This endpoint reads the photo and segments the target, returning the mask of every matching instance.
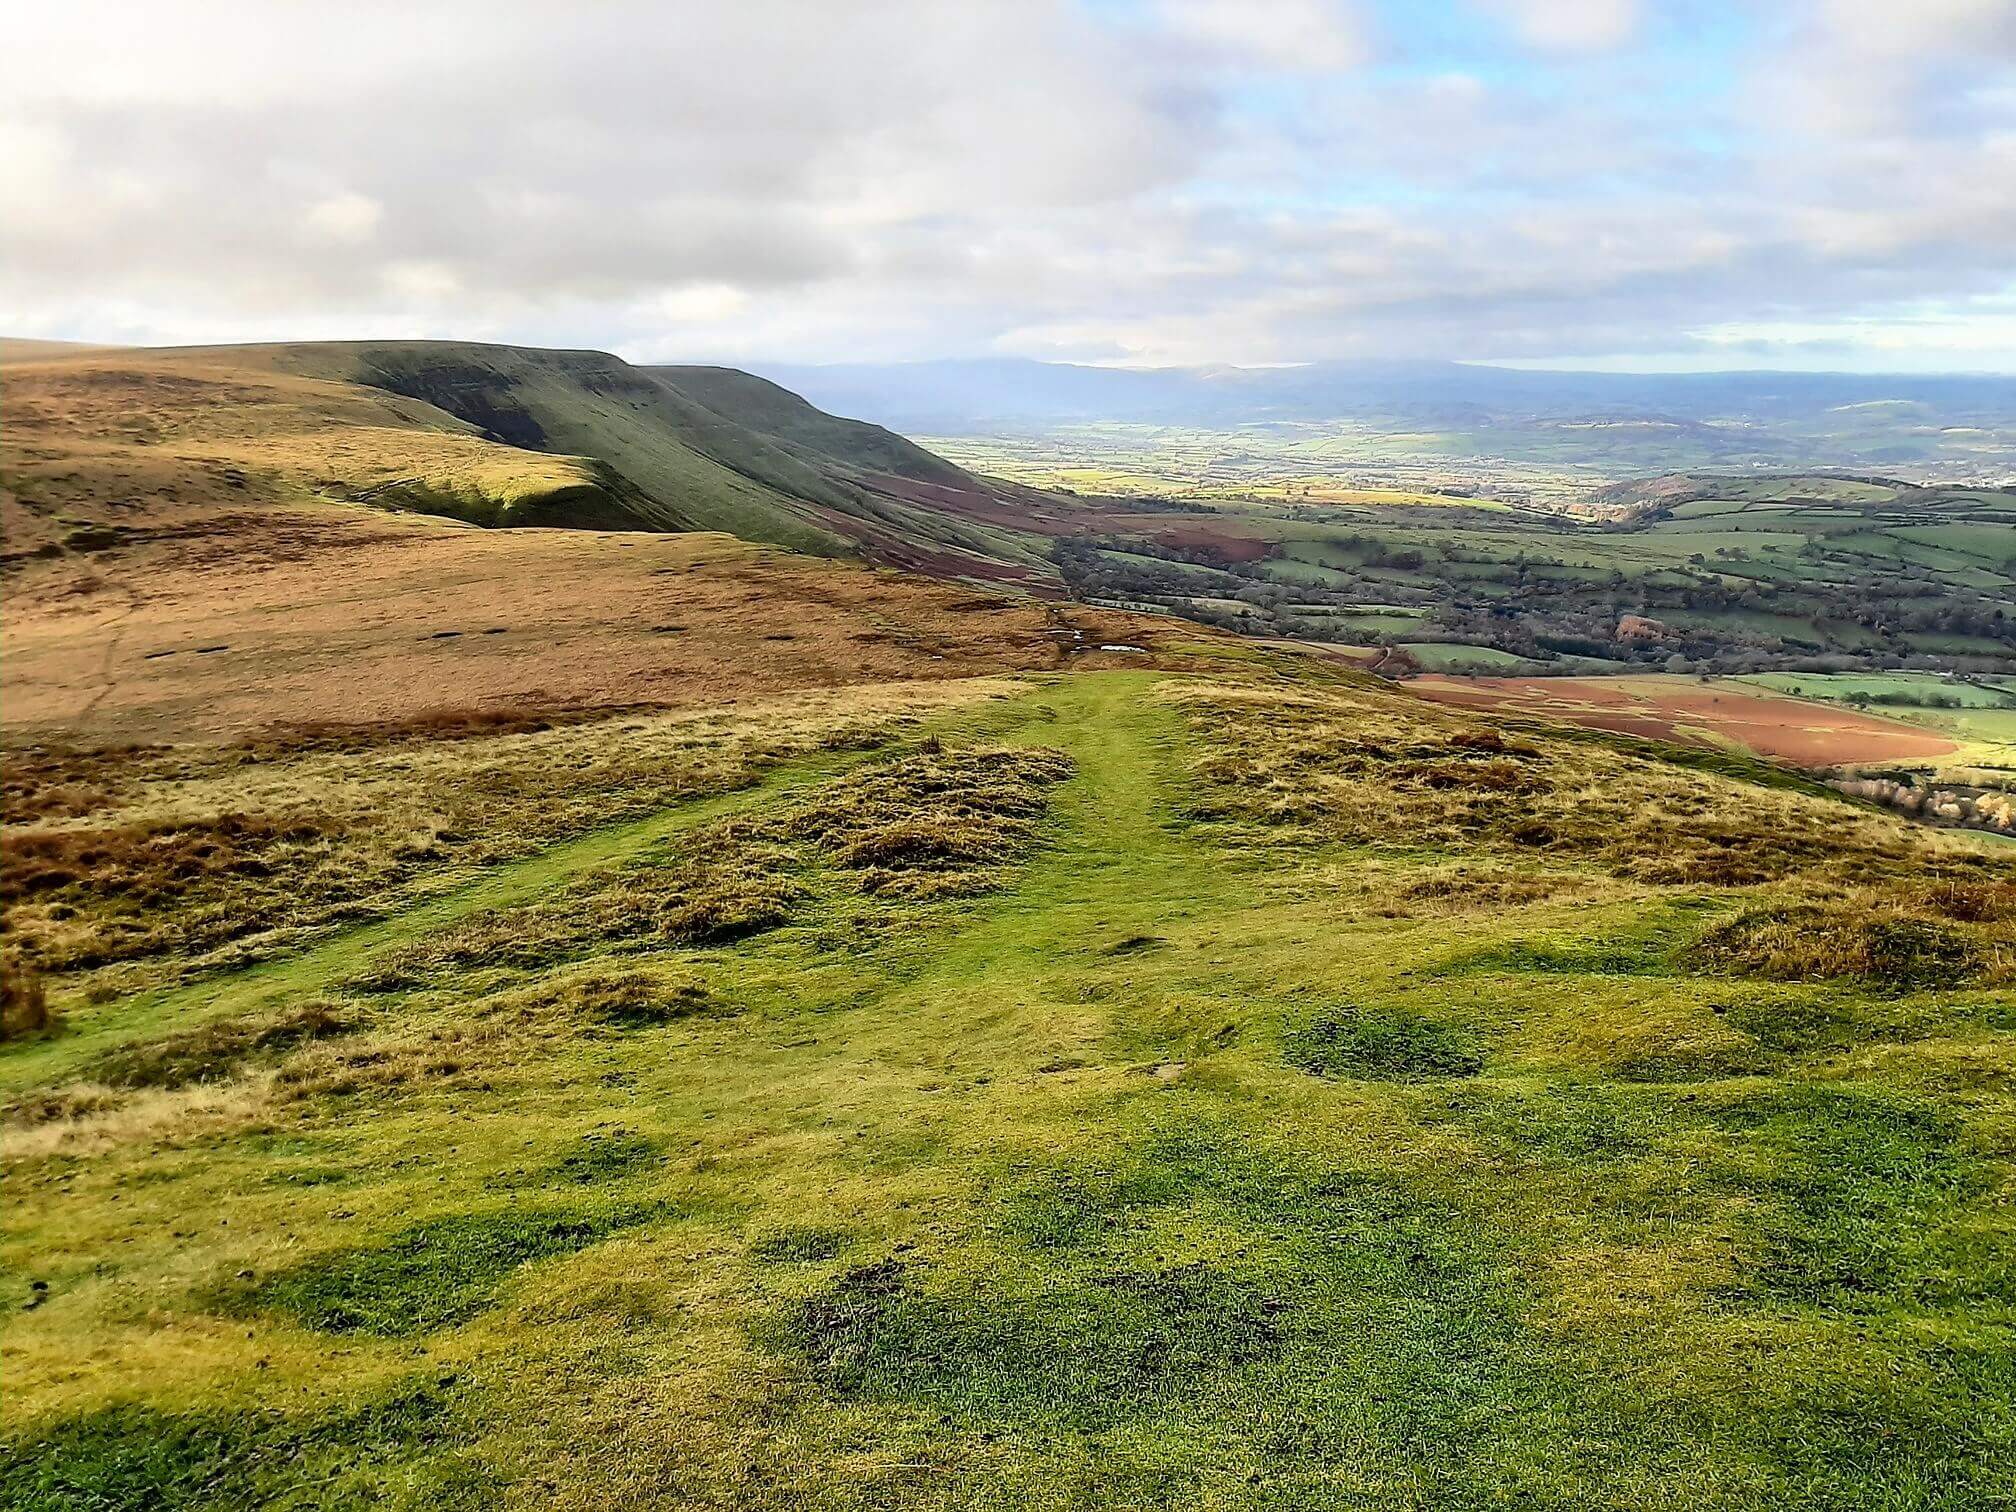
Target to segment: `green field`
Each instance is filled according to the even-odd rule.
[[[2016,1432],[2015,1000],[2009,979],[2010,869],[1979,841],[1912,828],[1755,763],[1484,724],[1368,682],[1228,644],[1187,672],[1032,677],[909,713],[746,713],[714,754],[681,727],[625,717],[438,746],[147,752],[16,792],[54,811],[18,834],[99,834],[97,871],[10,873],[15,937],[70,962],[48,978],[59,1029],[4,1047],[8,1410],[0,1502],[13,1507],[1640,1507],[1784,1508],[1988,1509],[2006,1504]],[[221,865],[156,906],[135,938],[114,838],[141,813],[180,823],[225,798],[257,821],[313,804],[360,827],[258,850],[258,826],[227,832],[259,869]],[[521,839],[484,867],[445,859],[360,922],[328,867],[399,844],[410,818],[356,800],[402,792]],[[557,774],[620,747],[557,829],[485,778],[501,756]],[[215,938],[269,915],[293,929],[234,966]]]
[[[1607,519],[1506,507],[1488,512],[1451,498],[1434,507],[1216,502],[1181,515],[1136,515],[1085,541],[1063,538],[1052,548],[1068,582],[1081,592],[1172,606],[1201,565],[1232,575],[1238,584],[1214,590],[1248,606],[1229,627],[1298,638],[1345,638],[1351,615],[1375,605],[1419,612],[1419,627],[1372,623],[1348,633],[1398,644],[1431,639],[1482,646],[1541,669],[1567,670],[1593,659],[1679,672],[1838,671],[1904,666],[2008,674],[2016,662],[2016,494],[2007,490],[1923,488],[1787,475],[1776,479],[1674,478],[1609,491]],[[1627,634],[1626,617],[1651,624]]]
[[[1514,669],[1524,665],[1522,659],[1514,655],[1488,647],[1444,643],[1400,642],[1399,647],[1410,655],[1425,669],[1431,671],[1493,671]]]

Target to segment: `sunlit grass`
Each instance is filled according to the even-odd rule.
[[[452,911],[411,910],[145,1008],[109,1002],[86,1059],[55,1038],[12,1047],[6,1254],[12,1503],[193,1506],[316,1494],[396,1505],[687,1506],[1648,1506],[1684,1483],[1691,1506],[1995,1507],[2016,1428],[2009,1126],[2016,1111],[2016,1000],[1987,974],[1927,981],[1847,950],[1823,973],[1779,971],[1741,929],[1855,880],[1895,908],[1932,908],[1985,954],[2006,948],[2006,862],[1827,797],[1440,711],[1292,658],[1241,648],[1210,679],[1115,673],[1026,682],[1008,698],[881,711],[880,749],[835,752],[763,727],[834,728],[791,707],[737,712],[717,743],[773,750],[762,784],[715,799],[670,792],[664,814],[500,863],[490,892]],[[734,941],[639,935],[615,958],[595,931],[599,897],[638,867],[742,876],[752,845],[796,888],[783,919]],[[579,762],[620,732],[627,780],[656,793],[649,752],[690,761],[686,727],[656,720],[496,738]],[[356,754],[356,773],[419,763],[444,802],[491,759],[480,741]],[[552,958],[448,949],[489,908],[541,910]],[[940,875],[975,865],[985,889],[879,885],[877,867]]]

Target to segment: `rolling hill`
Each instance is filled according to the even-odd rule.
[[[824,414],[781,388],[735,370],[693,367],[635,367],[607,354],[441,343],[410,342],[291,346],[273,351],[276,365],[418,398],[515,447],[595,456],[637,491],[631,512],[644,528],[711,529],[825,555],[858,553],[941,576],[1026,582],[1050,576],[1042,551],[1014,526],[1033,491],[985,482],[879,427]]]
[[[40,549],[79,529],[133,528],[144,511],[226,488],[239,503],[254,493],[272,502],[317,498],[447,515],[480,524],[717,531],[822,555],[855,555],[940,576],[1056,590],[1056,573],[1031,525],[1069,508],[1032,490],[983,480],[878,427],[826,415],[778,387],[732,369],[634,367],[608,354],[430,342],[366,342],[179,349],[58,349],[31,343],[3,355],[13,438],[6,477],[18,509],[9,551]]]
[[[1445,706],[1316,649],[784,550],[695,525],[864,532],[884,508],[943,533],[981,507],[965,474],[740,373],[633,369],[593,355],[374,344],[146,354],[45,351],[8,367],[0,1073],[0,1337],[7,1361],[0,1508],[418,1508],[1650,1507],[1683,1483],[1706,1508],[2002,1509],[2010,1438],[2016,1099],[2016,878],[2006,840],[1918,823],[1736,750],[1681,747],[1681,713],[1734,729],[1715,687],[1573,730],[1566,698]],[[1813,556],[1777,540],[1787,501],[1671,486],[1632,530],[1446,504],[1401,512],[1109,511],[1031,500],[1030,533],[1132,532],[1058,551],[1070,567],[1237,591],[1261,607],[1323,593],[1413,627],[1443,582],[1629,585],[1655,541],[1698,598],[1762,590],[1778,558],[1888,582],[1993,573],[1998,540],[1883,497],[1812,507]],[[1868,738],[1944,737],[1808,706]]]

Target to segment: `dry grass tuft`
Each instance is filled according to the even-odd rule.
[[[446,868],[513,861],[600,825],[646,816],[697,796],[744,786],[781,758],[882,742],[924,711],[998,690],[940,685],[840,689],[693,713],[482,706],[373,725],[294,726],[224,747],[43,752],[19,768],[18,801],[51,809],[34,823],[11,828],[0,866],[0,898],[8,931],[54,974],[109,967],[117,991],[139,990],[163,972],[235,967],[298,946],[319,929],[399,907],[405,888]],[[776,908],[746,895],[704,904],[671,926],[675,936],[722,939],[775,921]],[[118,810],[59,817],[86,804],[85,786]]]
[[[973,895],[998,885],[1000,870],[1022,857],[1034,843],[1050,787],[1069,778],[1076,768],[1068,756],[1054,750],[999,747],[950,752],[933,748],[840,781],[776,825],[785,835],[812,841],[841,869],[856,873],[865,892],[915,898]]]
[[[404,743],[463,740],[532,733],[651,712],[651,705],[560,705],[504,704],[492,706],[464,707],[444,706],[392,720],[358,722],[329,719],[284,722],[270,726],[242,743],[243,748],[264,757],[311,752],[364,752]]]
[[[89,749],[60,745],[40,745],[8,749],[0,766],[0,821],[9,826],[81,817],[115,804],[118,776],[159,749],[130,746]]]
[[[705,947],[727,944],[782,927],[815,895],[812,872],[821,860],[850,876],[862,891],[914,900],[971,896],[1000,885],[1007,869],[1034,845],[1049,786],[1071,774],[1073,763],[1056,751],[977,747],[953,753],[917,753],[836,780],[771,817],[725,819],[680,835],[676,854],[592,874],[549,902],[482,915],[381,959],[350,985],[374,993],[422,988],[449,972],[478,968],[539,969],[592,954],[668,946]]]
[[[100,1059],[91,1069],[97,1080],[116,1089],[169,1089],[229,1079],[263,1061],[276,1059],[304,1044],[354,1033],[363,1026],[356,1012],[344,1005],[316,999],[267,1017],[209,1023],[150,1041],[128,1045]]]
[[[0,953],[0,1040],[40,1033],[50,1029],[55,1021],[47,1002],[46,988],[39,968],[21,951],[11,947]]]
[[[1924,891],[1867,891],[1827,901],[1777,903],[1751,908],[1709,931],[1689,949],[1691,960],[1707,969],[1792,981],[1855,978],[1890,992],[1947,988],[1983,980],[2008,980],[2016,972],[2016,936],[2008,930],[1956,924],[1934,912]]]

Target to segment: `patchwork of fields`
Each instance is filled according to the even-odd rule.
[[[1825,477],[1757,479],[1672,478],[1612,493],[1618,518],[1597,522],[1446,497],[1434,508],[1382,503],[1193,505],[1193,516],[1110,517],[1054,548],[1067,580],[1082,594],[1156,606],[1240,632],[1394,647],[1423,669],[1546,673],[1832,671],[1926,668],[2009,674],[2016,666],[2016,495],[2005,489],[1926,488]]]
[[[1560,678],[1425,677],[1411,681],[1409,687],[1439,702],[1470,708],[1489,709],[1658,740],[1678,740],[1755,753],[1807,768],[1891,762],[1910,763],[1951,757],[1961,750],[1957,741],[1896,721],[1726,683],[1660,677]]]

